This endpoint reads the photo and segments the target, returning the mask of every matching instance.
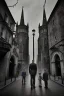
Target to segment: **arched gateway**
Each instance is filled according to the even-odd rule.
[[[61,69],[60,62],[60,58],[56,53],[55,58],[55,66],[56,72],[56,76],[61,76]]]
[[[14,56],[11,56],[10,60],[9,69],[9,77],[13,77],[14,75],[14,69],[15,63]]]
[[[55,75],[54,74],[57,76],[62,76],[63,74],[63,54],[60,52],[55,52],[51,54],[51,56],[50,69],[51,75]]]

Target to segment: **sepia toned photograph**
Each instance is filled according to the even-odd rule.
[[[0,0],[0,96],[64,96],[64,0]]]

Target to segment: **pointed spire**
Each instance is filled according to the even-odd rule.
[[[17,20],[16,27],[18,26],[18,22]]]
[[[40,27],[40,22],[39,25],[38,27]]]
[[[27,27],[29,27],[29,24],[27,22]]]
[[[27,22],[27,29],[29,29],[29,24]]]
[[[47,21],[46,17],[45,6],[46,0],[45,1],[43,8],[43,20],[42,25],[46,25]]]
[[[43,11],[43,20],[42,25],[46,25],[47,21],[46,16],[45,8]]]
[[[22,6],[22,11],[21,16],[20,25],[24,25],[24,13],[23,8]]]

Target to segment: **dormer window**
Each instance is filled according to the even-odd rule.
[[[5,14],[4,19],[8,24],[8,17],[6,13]]]
[[[1,37],[3,37],[3,33],[4,27],[2,27],[1,30]]]

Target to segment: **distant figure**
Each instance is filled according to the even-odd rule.
[[[39,79],[38,77],[39,83],[39,87],[42,87],[42,80],[41,73],[39,73]]]
[[[22,72],[22,84],[25,84],[26,72]]]
[[[35,88],[35,78],[37,71],[37,67],[35,63],[33,63],[33,60],[32,62],[29,66],[29,71],[31,78],[31,89],[34,88]]]
[[[45,84],[45,88],[48,88],[48,72],[47,74],[46,70],[44,70],[43,77],[43,79]]]

